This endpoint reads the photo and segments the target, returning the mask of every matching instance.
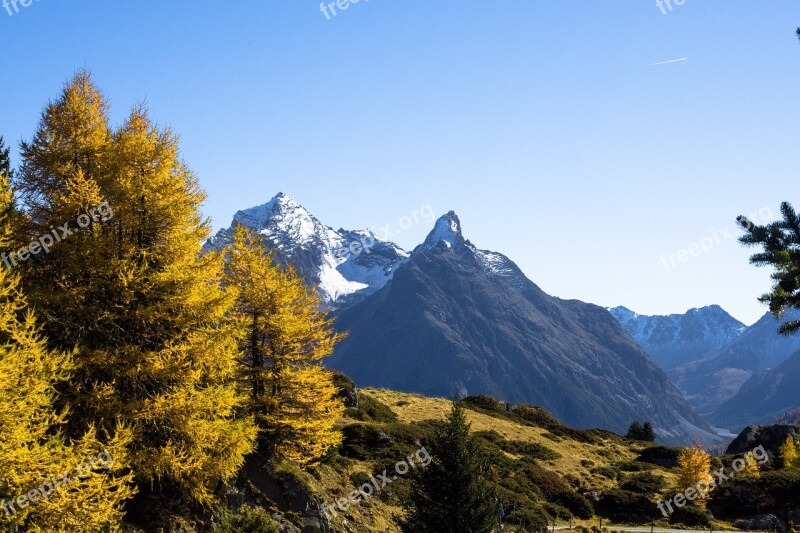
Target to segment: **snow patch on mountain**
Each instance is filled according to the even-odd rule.
[[[330,264],[327,256],[320,268],[318,289],[324,296],[326,300],[335,303],[343,297],[348,296],[370,287],[369,283],[348,280],[336,267],[336,265]]]
[[[423,244],[418,247],[419,250],[427,250],[442,244],[449,248],[456,248],[462,246],[465,242],[462,234],[460,221],[454,211],[450,211],[437,220],[432,231],[429,234]]]
[[[500,276],[510,276],[514,274],[516,270],[511,266],[513,265],[507,257],[499,253],[481,250],[476,250],[478,258],[480,259],[483,264],[485,269],[494,274]]]
[[[237,212],[234,216],[231,227],[221,230],[204,244],[204,250],[220,250],[232,242],[235,226],[241,224],[263,236],[269,247],[277,250],[281,261],[294,264],[300,274],[316,287],[320,296],[328,306],[333,307],[354,301],[379,289],[389,282],[397,267],[408,258],[409,254],[393,243],[380,239],[374,232],[367,230],[336,230],[323,224],[308,211],[286,194],[280,193],[265,204]]]

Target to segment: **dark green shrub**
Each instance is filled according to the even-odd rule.
[[[334,385],[340,393],[340,396],[345,396],[350,393],[355,393],[356,389],[355,385],[351,378],[339,371],[331,370]]]
[[[711,499],[708,505],[710,511],[718,518],[729,519],[766,513],[773,512],[777,509],[790,509],[800,507],[800,473],[795,473],[783,470],[763,472],[759,478],[751,478],[740,476],[723,483],[711,493]]]
[[[572,491],[562,493],[557,501],[563,506],[567,508],[575,517],[582,519],[589,519],[594,515],[595,511],[593,505],[582,495],[576,492]]]
[[[489,396],[485,395],[477,395],[473,396],[469,396],[463,399],[466,408],[477,407],[488,411],[505,412],[504,404]]]
[[[608,479],[616,481],[622,476],[622,471],[618,468],[611,466],[599,466],[591,469],[590,472],[593,474],[599,475]]]
[[[560,505],[552,503],[546,502],[543,505],[545,510],[550,516],[559,520],[568,520],[573,517],[573,514],[566,508]]]
[[[525,528],[525,531],[544,529],[553,519],[544,510],[540,501],[541,493],[523,476],[514,476],[502,479],[502,485],[497,485],[496,490],[504,510],[504,523]],[[517,531],[513,526],[509,531]]]
[[[440,421],[434,420],[426,420],[409,424],[400,422],[380,424],[381,429],[387,433],[393,440],[414,446],[415,449],[419,447],[414,444],[418,441],[427,441],[432,435],[436,428],[440,425]]]
[[[627,462],[621,462],[616,464],[617,467],[624,472],[640,472],[652,470],[656,468],[653,464],[644,462],[634,461],[629,461]]]
[[[504,437],[495,431],[490,430],[488,431],[482,431],[474,432],[475,436],[490,443],[498,445],[505,441]]]
[[[538,531],[546,529],[552,519],[540,505],[532,506],[514,510],[513,516],[509,516],[507,521],[510,523],[520,525],[526,528],[525,531]]]
[[[438,423],[437,421],[422,421],[412,424],[407,424],[398,422],[381,424],[375,423],[360,423],[348,425],[342,428],[343,442],[339,449],[340,456],[347,458],[362,460],[377,460],[393,468],[395,463],[418,451],[421,444],[427,441]]]
[[[670,524],[677,525],[682,525],[688,527],[698,527],[696,526],[710,527],[713,518],[711,514],[708,510],[697,507],[693,505],[689,505],[679,508],[675,508],[674,512],[670,515]]]
[[[397,421],[397,415],[387,406],[367,394],[362,393],[359,395],[358,408],[349,408],[345,410],[345,416],[355,420],[380,422],[389,423]]]
[[[622,490],[611,490],[604,493],[596,506],[596,510],[598,515],[620,523],[639,524],[648,523],[661,515],[660,511],[652,501],[644,495]]]
[[[371,482],[371,478],[369,474],[365,472],[356,472],[350,475],[350,481],[352,485],[356,488],[360,488],[363,484],[367,484]]]
[[[575,516],[579,518],[590,518],[593,514],[594,510],[590,502],[584,497],[576,492],[555,473],[545,470],[536,465],[532,465],[525,468],[525,473],[532,484],[538,488],[549,502],[560,505],[566,508]]]
[[[636,460],[640,462],[652,464],[666,468],[674,468],[678,466],[678,457],[682,449],[665,446],[653,446],[643,450],[637,458]]]
[[[646,495],[653,495],[662,491],[666,485],[663,477],[649,472],[642,472],[629,477],[620,485],[620,489]]]
[[[548,411],[540,407],[527,405],[520,405],[515,407],[513,412],[521,419],[534,426],[546,429],[551,433],[558,436],[590,444],[598,444],[603,441],[596,434],[596,430],[581,430],[572,428],[555,419]]]
[[[618,452],[612,448],[601,448],[597,450],[597,454],[607,459],[613,459],[617,457],[618,457]]]
[[[364,424],[352,424],[342,428],[343,439],[340,454],[344,456],[364,460],[374,457],[379,449],[388,447],[391,443],[391,439],[385,432],[378,428]]]
[[[228,511],[223,512],[221,516],[221,522],[212,528],[214,533],[239,533],[243,532],[254,533],[278,533],[278,528],[267,513],[262,509],[258,509],[248,506],[243,506],[238,512]]]
[[[580,430],[569,427],[557,420],[546,410],[540,407],[515,403],[509,410],[506,403],[484,395],[466,397],[463,401],[466,408],[493,416],[510,420],[530,426],[543,428],[556,436],[573,439],[583,443],[597,444],[603,441],[596,435],[604,435],[608,433],[601,430]]]
[[[502,450],[513,455],[521,456],[546,461],[560,459],[561,455],[546,447],[537,443],[518,441],[512,441],[506,440],[495,431],[482,431],[474,434],[479,438],[493,444]]]

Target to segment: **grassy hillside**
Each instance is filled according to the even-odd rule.
[[[489,475],[505,511],[504,523],[535,529],[555,518],[564,524],[571,516],[576,524],[593,520],[597,503],[595,496],[623,486],[632,490],[647,491],[654,478],[658,486],[671,487],[675,477],[667,466],[678,450],[641,442],[632,442],[605,430],[575,430],[560,423],[542,409],[529,406],[507,406],[488,397],[473,397],[466,400],[473,433],[480,439],[486,450]],[[367,502],[363,496],[345,511],[334,509],[329,515],[337,530],[374,531],[399,531],[396,519],[402,512],[402,502],[409,493],[413,469],[406,475],[395,475],[396,463],[415,456],[425,444],[439,420],[443,419],[452,406],[449,400],[383,390],[366,389],[358,391],[359,407],[348,409],[340,424],[344,437],[343,445],[320,466],[308,473],[286,467],[321,502],[326,502],[329,508],[385,471],[392,480]],[[646,449],[655,458],[669,458],[663,466],[639,460]]]
[[[554,523],[591,527],[602,517],[604,525],[648,525],[723,530],[769,528],[759,516],[800,508],[800,463],[796,471],[783,470],[774,461],[774,450],[769,450],[770,458],[757,477],[731,474],[732,463],[738,456],[728,455],[711,459],[711,470],[724,469],[732,478],[714,489],[708,508],[728,522],[713,519],[707,511],[689,507],[677,509],[667,520],[658,509],[655,502],[675,496],[677,459],[680,449],[647,442],[631,441],[605,430],[578,430],[562,424],[541,408],[525,405],[509,405],[481,395],[464,399],[472,434],[478,438],[484,450],[485,473],[504,512],[503,521],[507,531],[536,531]],[[344,437],[343,443],[319,465],[305,472],[290,463],[246,467],[235,492],[239,502],[263,507],[282,526],[281,531],[330,531],[387,532],[399,532],[398,521],[411,490],[414,472],[424,469],[431,435],[453,406],[449,400],[376,389],[355,390],[347,377],[338,376],[339,385],[351,406],[337,424]],[[238,509],[236,497],[227,503]],[[398,471],[398,463],[408,471]],[[338,500],[346,508],[336,508]]]

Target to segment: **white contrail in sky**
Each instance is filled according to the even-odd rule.
[[[683,57],[685,58],[674,59],[650,64],[649,66],[653,66],[667,64],[679,62],[683,61],[688,60],[688,57]]]

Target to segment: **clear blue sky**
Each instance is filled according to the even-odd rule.
[[[0,99],[0,133],[13,143],[30,138],[42,107],[76,69],[88,67],[112,104],[112,119],[117,125],[136,101],[147,101],[155,119],[180,133],[184,156],[210,194],[205,209],[217,229],[229,224],[234,211],[262,203],[279,191],[287,192],[324,222],[335,227],[397,226],[399,218],[429,203],[438,215],[452,209],[459,213],[466,236],[478,246],[506,253],[548,293],[610,306],[622,304],[641,313],[671,313],[716,302],[748,324],[765,312],[755,298],[769,286],[768,272],[747,265],[748,252],[731,239],[681,263],[677,251],[733,230],[734,216],[768,208],[775,214],[782,199],[800,204],[798,181],[800,47],[793,31],[800,23],[800,5],[795,1],[687,0],[664,16],[654,1],[518,0],[475,2],[448,0],[363,0],[327,21],[316,0],[166,1],[38,0],[11,16],[0,8]],[[393,237],[408,249],[421,241],[431,225],[419,223]]]

